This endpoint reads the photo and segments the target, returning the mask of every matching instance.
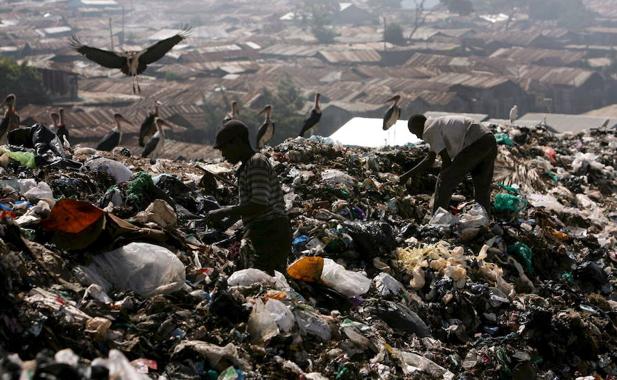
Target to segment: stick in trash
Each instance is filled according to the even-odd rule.
[[[195,166],[196,167],[209,174],[210,174],[225,184],[232,187],[236,187],[236,184],[219,175],[212,172],[206,168],[202,166],[198,163],[196,163]]]

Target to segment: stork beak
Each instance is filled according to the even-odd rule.
[[[268,105],[262,109],[259,113],[258,115],[262,115],[268,113],[271,109],[271,107],[272,106]]]
[[[386,103],[392,102],[396,102],[400,101],[400,95],[396,95],[386,101]]]

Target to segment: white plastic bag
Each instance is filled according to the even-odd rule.
[[[269,311],[266,310],[265,306],[261,300],[257,299],[249,318],[247,325],[248,331],[254,341],[261,342],[265,342],[279,334],[279,329],[275,320]]]
[[[366,293],[369,289],[372,281],[362,274],[357,272],[349,271],[332,260],[326,258],[324,261],[324,267],[321,275],[321,279],[324,284],[349,297],[355,297]]]
[[[23,192],[24,197],[31,201],[45,200],[53,200],[53,191],[47,183],[43,182],[39,182],[36,186],[31,188],[24,193]]]
[[[330,327],[318,314],[305,310],[299,309],[294,310],[294,315],[301,333],[301,334],[306,335],[308,334],[316,336],[320,338],[324,341],[328,341],[332,338],[332,333]]]
[[[91,264],[82,268],[89,282],[99,284],[107,291],[112,287],[124,290],[132,290],[144,297],[148,297],[156,294],[169,293],[183,288],[185,284],[185,266],[172,252],[165,248],[147,243],[132,243],[118,249],[95,256]]]
[[[485,209],[479,204],[475,203],[470,210],[466,212],[461,215],[459,221],[461,229],[474,228],[478,228],[483,227],[488,225],[490,221],[487,213]]]
[[[92,363],[92,366],[103,366],[109,369],[109,378],[121,380],[148,380],[149,378],[146,374],[141,374],[135,369],[121,352],[115,349],[109,350],[109,359],[96,358]]]
[[[325,183],[332,186],[337,185],[345,185],[349,187],[353,186],[355,182],[356,182],[354,178],[347,174],[339,170],[335,169],[325,169],[322,174],[322,178]]]
[[[281,331],[286,333],[291,331],[294,325],[295,321],[294,315],[286,305],[282,302],[278,300],[273,299],[269,299],[265,305],[266,310],[271,314],[277,325],[280,330]]]
[[[276,280],[275,278],[262,271],[258,269],[253,268],[249,268],[234,272],[228,279],[228,286],[250,286],[261,283],[266,284],[275,284]]]
[[[117,184],[130,180],[133,174],[125,165],[117,161],[112,160],[105,158],[96,158],[87,162],[86,162],[85,166],[90,169],[96,171],[101,171],[105,172],[111,176],[115,180]]]
[[[429,222],[429,225],[449,227],[457,223],[458,219],[453,215],[446,210],[440,207],[435,213]]]

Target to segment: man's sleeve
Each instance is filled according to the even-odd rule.
[[[271,168],[266,158],[255,158],[250,161],[247,172],[249,187],[250,185],[250,195],[249,202],[262,205],[268,205],[270,196],[270,178]]]
[[[425,132],[423,137],[425,141],[429,144],[432,151],[438,154],[446,148],[442,133],[442,125],[436,120]]]

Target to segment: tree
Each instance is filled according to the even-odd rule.
[[[313,3],[308,7],[310,10],[311,30],[316,39],[323,44],[328,44],[333,43],[337,35],[331,25],[332,16],[338,9],[338,4],[334,4],[329,1],[320,0]]]
[[[440,0],[441,3],[445,5],[450,12],[456,13],[460,15],[469,15],[474,11],[473,7],[473,3],[469,0]]]
[[[334,42],[337,34],[331,27],[327,27],[322,25],[312,26],[312,32],[315,37],[319,43],[324,44],[330,44]]]
[[[529,6],[529,17],[536,20],[551,21],[549,20],[557,21],[560,26],[571,29],[578,29],[589,25],[594,20],[595,16],[584,4],[581,0],[544,0],[540,2],[535,2]]]
[[[387,23],[384,32],[384,40],[393,44],[402,45],[405,43],[405,39],[403,35],[403,29],[400,24],[394,23]]]
[[[9,93],[14,93],[17,97],[18,101],[18,105],[29,104],[44,104],[48,102],[49,98],[43,84],[40,73],[34,68],[29,66],[25,63],[18,65],[15,61],[8,58],[0,58],[0,94],[5,94],[0,96],[4,96]]]
[[[419,28],[425,23],[428,12],[425,11],[424,6],[426,0],[415,0],[415,9],[414,26],[409,36],[410,41],[411,40]]]

